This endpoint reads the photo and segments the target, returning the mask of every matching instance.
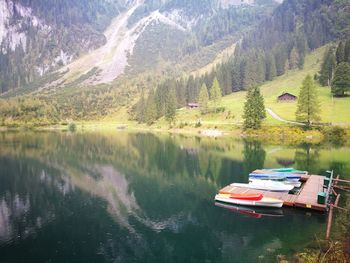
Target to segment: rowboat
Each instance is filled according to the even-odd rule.
[[[255,181],[248,184],[239,183],[235,183],[231,184],[232,186],[248,188],[253,189],[269,191],[282,192],[287,192],[291,191],[294,187],[293,185],[287,185],[280,182],[277,182],[269,180],[255,180]]]
[[[261,194],[233,194],[229,192],[220,192],[220,194],[223,194],[230,195],[230,198],[243,200],[258,201],[262,199],[263,197],[263,195]]]
[[[226,209],[232,212],[238,213],[252,217],[256,218],[269,217],[280,217],[284,216],[283,212],[281,209],[277,209],[260,207],[254,207],[256,208],[241,206],[230,204],[215,201],[215,206]]]
[[[300,180],[301,178],[301,176],[297,174],[286,173],[280,172],[274,172],[270,173],[250,173],[249,176],[250,178],[254,178],[259,179],[259,178],[273,180],[285,179],[290,180]]]
[[[276,181],[265,179],[262,181],[268,182],[277,183],[275,182],[280,183],[287,185],[290,185],[297,188],[301,187],[301,182],[297,181],[283,180]],[[248,180],[253,183],[254,184],[260,183],[258,182],[261,181],[261,179],[257,179],[251,178]]]
[[[262,169],[265,171],[280,172],[294,173],[297,174],[306,174],[309,172],[305,171],[299,170],[292,168],[275,168],[273,169]]]
[[[266,197],[263,197],[261,200],[257,201],[248,200],[236,199],[230,197],[230,194],[218,194],[215,196],[215,200],[221,202],[232,204],[247,206],[251,206],[268,207],[278,207],[278,208],[282,207],[283,203],[283,201],[278,199]]]

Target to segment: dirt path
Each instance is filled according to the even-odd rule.
[[[284,119],[279,116],[269,108],[266,108],[266,110],[271,117],[279,121],[292,124],[303,126],[306,124],[302,123],[301,123],[293,121],[289,121]]]

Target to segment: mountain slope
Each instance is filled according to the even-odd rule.
[[[0,22],[0,44],[2,48],[0,55],[0,80],[2,92],[15,89],[37,80],[42,76],[55,70],[60,66],[64,66],[59,72],[64,75],[63,80],[67,83],[77,80],[83,75],[88,73],[93,76],[88,78],[85,84],[95,85],[101,83],[110,83],[124,72],[137,74],[153,68],[160,61],[168,61],[176,62],[179,57],[199,51],[201,47],[211,45],[229,35],[236,35],[259,22],[265,16],[277,5],[275,0],[253,1],[213,0],[200,1],[170,0],[114,0],[62,1],[54,2],[47,0],[33,1],[23,0],[18,1],[10,0],[0,0],[0,14],[4,17]],[[153,50],[153,56],[147,67],[139,67],[140,62],[149,50]],[[147,44],[144,39],[151,40]]]
[[[94,0],[78,0],[74,1],[64,0],[60,1],[40,0],[36,1],[22,0],[0,0],[0,92],[3,92],[20,87],[24,84],[29,83],[49,72],[69,62],[83,54],[88,52],[104,44],[106,40],[102,32],[110,22],[111,19],[119,13],[121,9],[121,5],[127,6],[124,0],[114,0],[116,1],[104,0],[100,1]]]

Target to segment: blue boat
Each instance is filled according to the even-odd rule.
[[[301,178],[301,176],[297,174],[282,172],[274,172],[270,173],[251,173],[249,174],[249,178],[260,179],[279,180],[284,180],[282,179],[289,180],[300,180]]]
[[[276,168],[272,169],[263,169],[263,171],[270,172],[278,172],[287,173],[302,174],[306,174],[309,172],[305,171],[299,170],[292,168]]]

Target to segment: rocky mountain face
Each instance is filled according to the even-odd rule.
[[[175,62],[184,55],[191,54],[206,46],[212,45],[226,37],[231,36],[243,31],[256,24],[276,6],[278,1],[270,0],[205,0],[201,1],[191,0],[66,0],[57,1],[49,0],[0,0],[0,92],[16,89],[34,81],[48,73],[61,68],[60,72],[64,72],[64,81],[71,81],[87,74],[91,75],[90,80],[91,84],[109,83],[122,74],[129,72],[141,72],[155,65],[160,61],[171,61]]]
[[[103,34],[104,29],[108,26],[112,18],[122,12],[124,8],[128,6],[128,3],[124,1],[116,1],[104,0],[100,1],[92,0],[82,0],[74,1],[64,0],[60,1],[38,0],[34,1],[26,0],[0,0],[0,90],[5,91],[22,86],[55,69],[70,62],[82,54],[87,53],[106,43],[106,38]]]

